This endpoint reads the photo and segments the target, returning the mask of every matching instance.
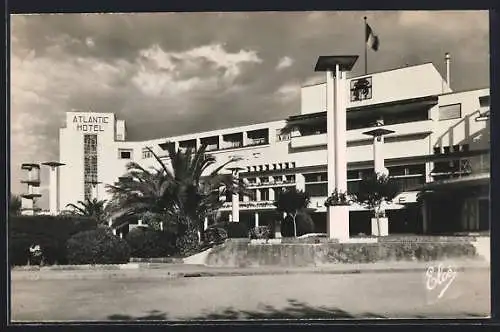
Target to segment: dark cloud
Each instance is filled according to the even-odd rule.
[[[300,110],[299,90],[284,97],[276,92],[283,86],[298,86],[315,77],[316,81],[322,81],[322,75],[313,71],[318,55],[360,54],[352,75],[361,74],[363,70],[364,31],[363,16],[368,16],[368,20],[381,42],[379,52],[369,51],[369,71],[378,71],[431,61],[444,74],[443,56],[446,51],[452,54],[452,83],[455,90],[489,86],[488,12],[368,12],[270,13],[231,13],[81,14],[14,16],[11,21],[13,65],[12,74],[19,82],[13,82],[12,120],[16,127],[12,134],[13,154],[11,166],[15,169],[26,159],[57,158],[58,129],[64,118],[64,112],[74,109],[93,110],[99,112],[115,112],[118,117],[126,120],[129,138],[137,140],[281,119]],[[145,64],[144,50],[152,49],[156,45],[169,55],[175,69],[162,68],[153,62],[150,69]],[[194,66],[186,66],[186,53],[202,46],[213,46],[211,58],[198,57]],[[277,63],[286,55],[294,61],[292,65],[280,71],[276,70]],[[220,66],[231,61],[239,54],[249,60],[230,67]],[[18,173],[14,171],[12,178],[14,190],[20,190]],[[38,143],[27,146],[25,136],[36,137]]]

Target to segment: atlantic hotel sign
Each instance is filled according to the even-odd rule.
[[[73,118],[73,122],[75,125],[77,131],[88,132],[104,132],[106,127],[109,123],[109,116],[82,115],[75,115]]]

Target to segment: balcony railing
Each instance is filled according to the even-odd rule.
[[[427,134],[432,132],[432,120],[425,120],[423,121],[417,121],[409,123],[402,123],[390,125],[386,125],[382,128],[395,131],[396,132],[387,136],[392,137],[421,134]],[[301,148],[317,146],[323,146],[327,144],[327,133],[314,133],[302,134],[295,132],[294,133],[291,138],[291,148]],[[364,128],[349,130],[347,132],[347,142],[353,142],[366,140],[370,140],[370,137],[362,133],[367,131],[368,128]]]
[[[264,200],[260,201],[257,201],[239,202],[239,205],[240,209],[253,209],[258,208],[262,209],[265,208],[275,208],[274,203],[274,201]],[[225,202],[222,207],[224,209],[228,209],[232,207],[232,202]]]

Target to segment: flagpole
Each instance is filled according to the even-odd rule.
[[[365,67],[365,76],[367,73],[367,48],[366,31],[366,27],[367,21],[366,23],[367,18],[365,15],[364,20],[364,49]]]

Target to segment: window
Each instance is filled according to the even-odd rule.
[[[119,159],[132,159],[132,149],[119,149],[118,151],[119,155]]]
[[[307,184],[306,182],[305,188],[305,192],[306,192],[312,197],[321,197],[328,196],[327,191],[328,191],[328,187],[327,183],[321,183]]]
[[[359,170],[351,170],[347,172],[347,179],[358,179],[360,178],[360,174]]]
[[[391,167],[388,167],[389,172],[390,176],[400,176],[405,175],[405,167],[403,166],[395,166]]]
[[[441,147],[434,147],[434,154],[436,155],[441,154]]]
[[[327,172],[324,172],[320,173],[312,173],[304,174],[305,181],[306,183],[317,182],[324,182],[328,181],[327,174]]]
[[[278,142],[285,141],[289,141],[291,138],[291,134],[289,133],[284,133],[283,134],[282,129],[277,129],[276,132],[276,141]]]
[[[269,200],[269,190],[267,189],[260,189],[260,199],[261,201],[265,201]]]
[[[460,103],[458,104],[454,104],[450,105],[442,106],[439,107],[439,120],[445,120],[456,119],[461,118],[461,105]]]
[[[146,148],[145,147],[142,151],[142,158],[145,159],[151,158],[153,157],[153,153],[149,150]]]
[[[92,192],[98,180],[98,176],[97,167],[98,163],[97,146],[97,135],[93,134],[85,134],[84,137],[84,199],[92,199]]]

